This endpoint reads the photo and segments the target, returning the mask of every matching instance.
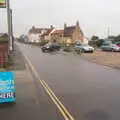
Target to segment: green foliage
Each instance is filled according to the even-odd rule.
[[[3,41],[4,42],[9,40],[8,36],[5,32],[4,34],[0,36],[0,41]]]
[[[119,35],[115,37],[115,41],[120,41],[120,35]]]
[[[93,46],[94,47],[99,47],[103,44],[104,40],[102,39],[98,39],[100,40],[94,40],[96,41],[93,40],[89,41],[89,45]]]
[[[92,40],[98,40],[100,38],[97,36],[93,35],[91,39]]]

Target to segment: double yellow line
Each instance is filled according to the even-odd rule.
[[[48,94],[52,100],[59,110],[65,119],[66,120],[74,120],[74,118],[72,116],[65,107],[56,96],[54,93],[47,84],[44,80],[40,80],[41,83],[45,90]]]
[[[65,120],[74,120],[74,119],[71,114],[70,114],[66,108],[60,101],[54,93],[50,88],[47,83],[43,80],[39,80],[44,89],[51,99],[58,109],[62,116],[63,116]],[[31,62],[25,54],[24,56],[28,63],[31,68],[32,71],[37,79],[39,79],[39,77],[36,71],[31,63]]]

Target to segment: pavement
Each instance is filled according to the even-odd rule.
[[[49,87],[55,94],[59,100],[65,107],[73,117],[76,120],[116,120],[120,119],[120,113],[119,115],[120,108],[119,103],[120,105],[120,93],[119,95],[120,87],[120,71],[118,70],[96,64],[97,63],[92,63],[83,59],[79,56],[75,56],[68,54],[61,54],[61,52],[46,53],[42,53],[40,49],[40,48],[32,46],[16,43],[21,49],[21,50],[27,57],[29,59],[36,74],[40,79],[36,79],[36,85],[41,86],[42,83],[38,81],[40,80],[44,80],[49,86]],[[57,107],[53,102],[53,106],[47,106],[46,109],[52,111],[53,108],[53,117],[54,117],[56,113],[55,109],[58,113],[60,112],[57,108]],[[44,91],[43,96],[45,95],[49,99],[51,99],[49,95],[45,94],[45,92]],[[45,115],[47,116],[49,112],[47,112],[43,111],[43,116]],[[41,93],[40,91],[45,89],[46,88],[38,89],[40,88],[36,89]],[[56,118],[50,119],[53,120],[57,120],[59,119],[58,115]],[[46,100],[46,98],[42,97],[44,100]],[[56,107],[56,110],[55,108],[52,107]]]
[[[10,53],[9,62],[7,70],[10,71],[17,71],[15,70],[19,71],[18,70],[22,71],[20,70],[25,70],[25,61],[19,47],[15,45],[14,48],[14,52]]]

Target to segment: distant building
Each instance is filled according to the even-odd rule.
[[[64,38],[64,30],[62,29],[58,29],[60,30],[56,30],[52,33],[51,34],[51,38],[52,42],[56,42],[61,43],[62,41],[63,36]]]
[[[67,26],[67,24],[64,24],[64,29],[59,30],[55,29],[51,24],[50,28],[35,28],[34,26],[30,29],[28,34],[29,42],[33,42],[38,43],[42,41],[51,42],[55,41],[61,43],[74,43],[79,42],[84,44],[88,43],[88,40],[84,35],[80,27],[79,22],[78,20],[76,23],[76,25],[72,26]]]
[[[48,31],[50,29],[48,28],[35,28],[34,26],[29,30],[28,35],[29,42],[33,43],[37,43],[41,42],[42,38],[42,35]]]
[[[75,26],[67,26],[67,24],[64,24],[64,35],[63,42],[71,43],[75,43],[79,41],[79,42],[84,43],[82,44],[88,43],[87,37],[86,39],[85,37],[82,30],[81,29],[79,23],[79,21],[77,21]]]
[[[52,33],[56,30],[52,25],[43,35],[44,38],[43,38],[45,41],[52,42],[52,35],[51,37]]]

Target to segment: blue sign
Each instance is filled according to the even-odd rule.
[[[0,72],[0,103],[11,102],[15,102],[16,101],[15,92],[16,91],[15,86],[15,82],[14,73],[12,72]]]

